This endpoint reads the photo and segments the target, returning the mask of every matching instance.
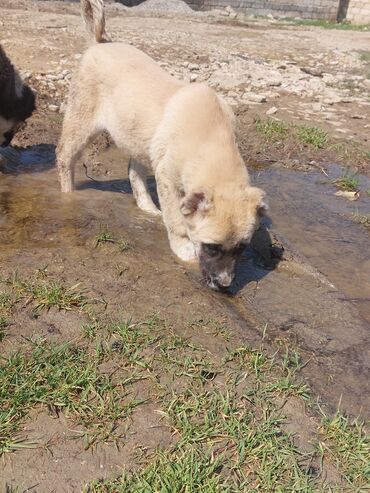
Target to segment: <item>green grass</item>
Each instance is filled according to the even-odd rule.
[[[239,493],[340,492],[334,486],[326,487],[320,474],[320,461],[323,457],[335,466],[352,490],[362,483],[368,469],[366,435],[358,423],[340,422],[341,435],[335,431],[334,421],[316,421],[317,433],[310,438],[319,445],[308,455],[297,448],[291,435],[286,432],[286,419],[281,409],[284,402],[294,400],[310,402],[309,390],[296,376],[304,364],[296,351],[287,350],[280,355],[269,356],[262,345],[257,349],[236,344],[229,329],[221,322],[199,320],[189,323],[186,334],[155,316],[140,321],[100,319],[96,315],[84,326],[79,342],[54,345],[44,340],[27,341],[21,352],[17,351],[0,360],[0,454],[38,445],[29,441],[22,431],[28,415],[35,410],[48,411],[57,417],[61,412],[71,423],[70,430],[78,424],[77,438],[84,439],[87,447],[102,441],[114,442],[119,448],[123,433],[130,448],[130,436],[136,435],[135,418],[128,434],[124,426],[140,404],[143,413],[153,413],[153,404],[160,421],[156,426],[167,429],[168,441],[165,449],[145,449],[145,434],[140,459],[130,471],[123,470],[119,478],[94,481],[83,490],[90,493]],[[199,334],[218,339],[220,348],[213,353],[207,345],[199,343]],[[306,416],[312,425],[315,418]],[[145,393],[141,391],[144,379]]]
[[[264,119],[257,117],[255,121],[255,127],[258,133],[262,134],[266,139],[275,142],[283,139],[288,136],[289,127],[285,123],[268,118]]]
[[[323,130],[317,127],[312,127],[304,125],[302,126],[296,126],[295,129],[296,135],[299,141],[306,145],[308,145],[317,150],[321,149],[325,147],[328,141],[328,137],[327,133]]]
[[[126,240],[122,238],[118,238],[107,230],[103,229],[104,230],[100,231],[98,235],[96,235],[95,240],[95,247],[108,243],[114,244],[118,246],[119,251],[124,252],[128,251],[133,249],[133,244],[127,240]]]
[[[359,182],[359,178],[355,175],[344,174],[333,182],[335,185],[342,190],[347,191],[356,191],[358,190]]]
[[[90,484],[84,491],[88,493],[212,493],[223,493],[235,491],[226,485],[224,480],[220,477],[219,470],[221,466],[221,459],[214,459],[209,452],[193,447],[184,447],[181,451],[173,452],[158,452],[151,463],[139,473],[125,474],[120,478],[109,481],[97,481]]]
[[[79,283],[72,286],[66,286],[58,280],[47,278],[45,272],[41,271],[37,271],[35,275],[28,279],[21,279],[17,273],[7,280],[7,285],[12,289],[16,296],[18,301],[25,298],[27,304],[32,301],[35,312],[38,312],[44,309],[48,310],[53,307],[62,310],[69,310],[82,307],[86,304],[87,299],[84,293],[78,289],[80,285]]]
[[[370,490],[370,438],[366,433],[363,423],[357,420],[350,420],[339,413],[331,418],[324,417],[321,428],[322,438],[320,446],[324,456],[329,456],[341,469],[346,482],[353,488],[351,491],[361,492]]]
[[[296,25],[301,26],[312,26],[321,27],[326,29],[349,30],[362,31],[366,31],[370,30],[370,24],[362,25],[351,24],[351,23],[347,21],[337,22],[332,22],[323,20],[315,19],[298,19],[284,18],[283,21]]]
[[[121,382],[114,383],[108,374],[100,374],[98,367],[102,360],[99,351],[90,352],[86,347],[67,344],[54,346],[42,340],[33,344],[30,353],[15,352],[1,362],[0,369],[0,454],[17,449],[23,441],[18,439],[23,421],[30,410],[40,405],[56,414],[62,412],[73,418],[75,422],[84,426],[88,433],[90,444],[99,438],[107,438],[113,434],[118,421],[129,415],[140,402],[133,400],[126,401],[124,386]]]
[[[325,148],[328,142],[328,136],[326,132],[320,128],[304,125],[295,125],[282,122],[269,118],[263,118],[257,117],[255,120],[255,125],[256,131],[264,137],[268,142],[275,142],[284,141],[293,139],[306,146],[308,146],[316,150]]]
[[[110,233],[106,231],[102,231],[104,232],[100,232],[95,238],[95,247],[97,247],[102,244],[109,243],[115,243],[115,237]]]

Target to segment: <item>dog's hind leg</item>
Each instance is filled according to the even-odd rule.
[[[134,196],[138,207],[142,210],[151,214],[160,215],[161,211],[157,208],[152,199],[148,189],[147,182],[146,168],[139,162],[133,159],[129,159],[129,177]]]
[[[62,133],[57,149],[57,165],[60,183],[62,192],[72,192],[74,188],[74,177],[75,165],[83,150],[91,138],[96,134],[96,130],[91,121],[81,121],[81,118],[76,116],[77,115],[66,114],[63,126]]]

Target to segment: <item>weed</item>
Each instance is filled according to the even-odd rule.
[[[177,452],[157,452],[151,463],[141,471],[130,474],[125,474],[120,478],[109,481],[98,481],[90,484],[83,492],[88,493],[153,493],[157,492],[168,493],[226,493],[232,491],[229,487],[225,487],[224,480],[220,476],[221,460],[213,458],[211,454],[205,450],[188,446]]]
[[[299,19],[283,18],[284,22],[287,22],[296,25],[321,27],[326,29],[349,30],[362,31],[366,31],[370,30],[370,24],[362,25],[358,25],[352,24],[348,21],[337,22],[333,22],[324,20],[314,19]]]
[[[321,428],[323,439],[321,446],[325,454],[330,455],[342,470],[347,482],[354,488],[353,491],[364,491],[370,487],[370,440],[365,432],[363,423],[357,420],[351,421],[346,417],[338,413],[332,418],[324,417]]]
[[[106,231],[104,231],[100,233],[95,237],[95,247],[97,247],[102,244],[109,243],[115,243],[116,241],[114,236],[110,233]]]
[[[288,127],[285,123],[275,120],[269,118],[267,119],[262,119],[258,116],[255,120],[255,125],[257,132],[263,135],[267,139],[275,142],[284,139],[288,134]]]
[[[112,382],[109,375],[99,374],[98,367],[100,360],[96,353],[90,354],[87,348],[68,344],[53,346],[43,340],[33,345],[30,354],[15,353],[9,356],[0,367],[0,454],[13,450],[17,448],[17,436],[23,419],[31,408],[41,404],[56,413],[62,412],[73,417],[80,424],[86,427],[94,440],[102,435],[106,437],[113,433],[118,420],[131,414],[133,408],[138,405],[138,401],[125,402],[123,384]]]
[[[59,281],[46,279],[45,275],[41,275],[38,273],[29,280],[21,280],[16,274],[6,282],[13,288],[19,298],[26,298],[34,303],[34,310],[37,311],[54,307],[60,310],[70,310],[76,307],[82,307],[87,301],[86,296],[81,292],[77,290],[79,283],[69,287],[65,286]]]
[[[359,182],[359,178],[355,175],[351,175],[345,174],[340,177],[334,181],[335,185],[342,190],[347,191],[356,191],[358,190]]]
[[[119,250],[122,252],[128,251],[133,249],[133,244],[128,241],[123,239],[119,239],[117,243],[118,245]]]
[[[303,125],[301,126],[296,126],[295,130],[298,140],[304,144],[309,145],[317,150],[325,147],[328,141],[328,137],[327,133],[323,130],[319,128]]]
[[[112,234],[106,230],[102,230],[95,238],[95,247],[99,247],[97,246],[107,243],[116,244],[121,252],[124,252],[133,249],[133,244],[126,240],[122,238],[117,238]]]

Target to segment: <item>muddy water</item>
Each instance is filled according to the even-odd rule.
[[[352,202],[333,195],[337,190],[332,182],[344,172],[338,166],[330,166],[327,171],[328,176],[322,173],[310,172],[306,173],[276,168],[261,170],[255,174],[254,181],[268,192],[273,227],[282,234],[321,272],[339,289],[345,294],[344,298],[354,304],[365,319],[370,322],[370,231],[352,221],[354,214],[370,215],[370,198],[366,192],[370,187],[370,180],[364,176],[359,176],[361,192],[359,200]]]
[[[162,221],[140,211],[135,205],[127,178],[127,159],[112,146],[82,159],[88,168],[78,165],[75,194],[60,195],[54,163],[54,148],[46,146],[35,146],[22,151],[6,151],[6,160],[1,163],[0,192],[0,262],[9,273],[17,269],[27,272],[49,265],[51,270],[74,283],[80,282],[108,300],[111,305],[139,317],[148,310],[162,312],[178,321],[189,317],[188,304],[199,307],[199,313],[210,318],[228,314],[235,323],[233,329],[242,333],[246,344],[258,345],[265,325],[272,339],[291,339],[306,360],[303,375],[315,393],[324,397],[334,410],[343,393],[342,407],[352,414],[364,413],[368,406],[367,398],[369,331],[357,310],[370,321],[370,313],[366,302],[370,295],[368,277],[369,266],[368,231],[346,218],[354,207],[364,213],[368,203],[362,199],[354,205],[333,196],[334,187],[323,183],[325,176],[269,168],[255,173],[254,182],[266,189],[269,197],[273,226],[299,250],[338,288],[339,292],[328,282],[320,279],[298,260],[280,262],[274,271],[264,261],[263,244],[269,249],[270,233],[264,231],[257,254],[251,249],[246,252],[239,267],[236,297],[232,298],[211,292],[199,283],[200,276],[196,266],[182,264],[171,254]],[[93,246],[95,236],[101,227],[134,243],[135,248],[127,258],[115,251],[108,255]],[[117,281],[116,267],[123,270],[126,274]],[[71,325],[70,332],[71,338],[79,328]],[[185,309],[182,300],[187,299]]]

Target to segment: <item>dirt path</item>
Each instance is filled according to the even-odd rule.
[[[354,416],[369,414],[369,337],[368,310],[348,298],[359,298],[348,269],[355,269],[357,287],[367,301],[366,271],[370,261],[360,242],[366,243],[367,230],[341,217],[337,217],[331,181],[317,190],[326,197],[306,212],[314,219],[305,224],[305,212],[295,213],[297,207],[314,201],[317,175],[295,174],[280,167],[253,171],[253,179],[268,189],[279,231],[262,229],[245,255],[239,271],[236,297],[227,297],[209,291],[201,284],[198,269],[178,262],[170,252],[163,225],[136,209],[127,180],[127,157],[118,152],[107,138],[100,136],[83,157],[77,176],[78,191],[70,197],[60,197],[54,165],[54,154],[62,119],[63,103],[72,70],[85,46],[77,6],[66,2],[10,2],[1,2],[2,44],[39,93],[39,109],[17,141],[18,149],[3,154],[0,196],[1,287],[0,292],[0,349],[7,360],[0,378],[0,395],[12,417],[5,420],[5,438],[0,444],[6,452],[1,459],[0,487],[34,488],[29,491],[79,491],[87,481],[110,478],[148,462],[157,447],[176,453],[186,456],[189,443],[196,449],[198,441],[186,442],[186,414],[195,404],[190,399],[197,395],[200,417],[211,401],[220,414],[220,435],[229,437],[225,443],[197,428],[201,443],[213,444],[212,454],[226,453],[225,465],[248,478],[246,484],[269,492],[268,473],[258,452],[274,436],[273,452],[296,460],[294,450],[278,440],[281,430],[291,432],[300,454],[312,454],[303,467],[277,468],[276,484],[283,484],[287,491],[314,491],[302,486],[306,480],[327,492],[325,481],[340,488],[348,469],[342,456],[336,465],[337,450],[313,403],[319,395],[323,412],[335,412],[340,401],[342,410]],[[343,134],[366,146],[369,110],[365,79],[350,79],[367,68],[359,53],[367,50],[370,34],[286,28],[261,22],[245,27],[220,24],[219,19],[143,17],[108,7],[108,27],[113,36],[142,47],[178,75],[208,80],[239,108],[243,151],[253,151],[265,138],[252,129],[255,113],[263,115],[273,104],[283,122],[308,122],[330,130],[330,139]],[[272,425],[249,452],[252,462],[234,456],[231,425],[227,428],[218,395],[226,396],[235,391],[236,421],[253,416],[247,427]],[[322,253],[325,259],[330,228],[337,232],[346,224],[345,241],[357,234],[359,241],[348,247],[347,260],[336,273],[334,250],[327,263],[316,263],[309,233],[300,234],[301,223],[316,232],[315,241],[326,235]],[[58,358],[70,372],[109,375],[113,388],[101,381],[81,380],[80,385],[88,397],[85,404],[66,374],[58,385]],[[301,71],[299,67],[318,67],[337,78],[339,71],[356,85],[348,102],[348,88]],[[314,148],[291,140],[290,149],[299,148],[302,155],[297,167],[315,158],[324,161],[334,150]],[[46,395],[26,396],[5,379],[9,371],[19,371],[18,385],[33,389],[33,374]],[[368,163],[361,147],[351,165],[367,173]],[[323,441],[327,447],[322,466],[313,446]],[[250,93],[266,98],[266,104],[249,101]],[[265,417],[288,416],[279,426]],[[278,141],[272,140],[271,152],[284,152]],[[13,353],[28,355],[26,362],[10,359]],[[354,475],[352,486],[364,485],[362,475]],[[90,491],[132,491],[115,486]],[[368,204],[363,197],[357,204],[365,216]],[[10,387],[20,399],[9,404]],[[291,216],[292,229],[282,224],[285,216]],[[270,358],[277,352],[277,366]],[[113,405],[119,394],[119,410]],[[72,351],[61,345],[72,344]]]

